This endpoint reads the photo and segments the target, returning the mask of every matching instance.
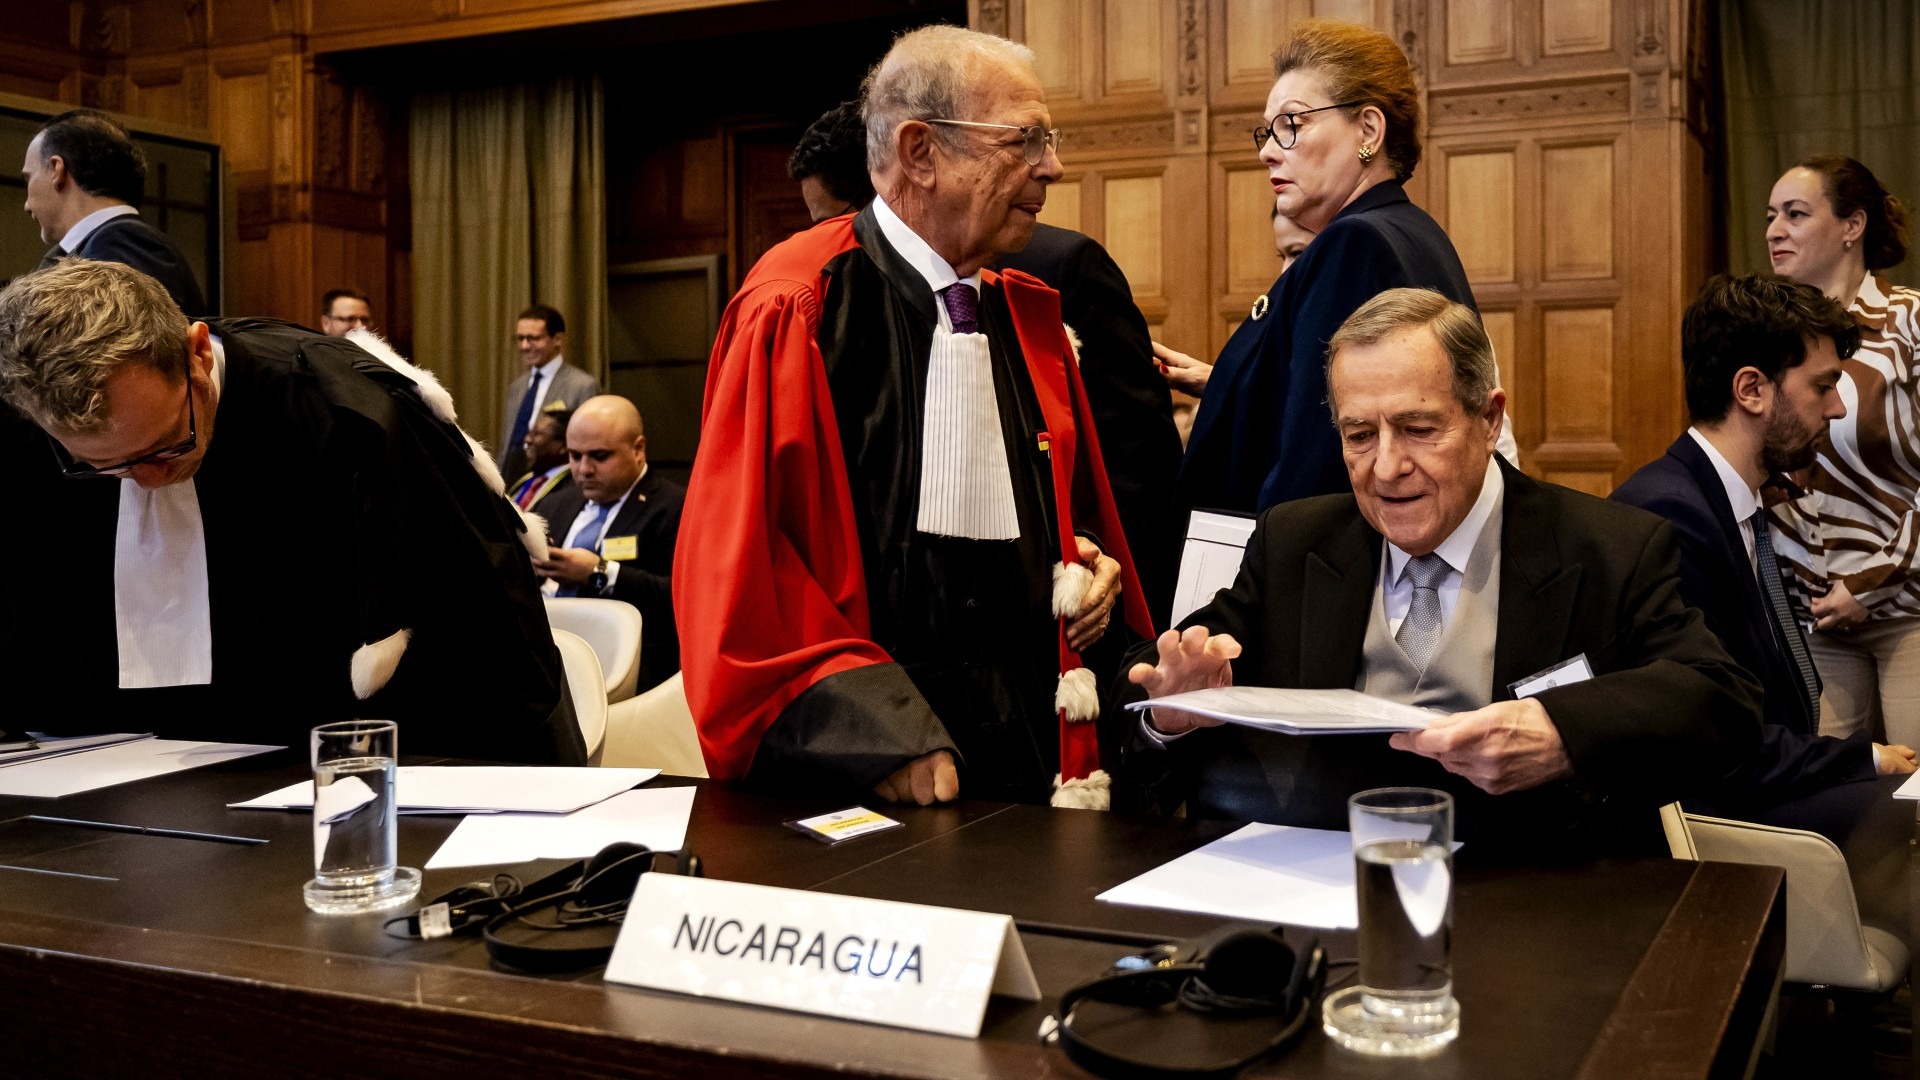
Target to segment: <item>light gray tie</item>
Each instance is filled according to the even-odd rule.
[[[1415,586],[1408,611],[1395,636],[1396,641],[1418,670],[1424,672],[1442,634],[1441,606],[1438,591],[1438,585],[1451,568],[1441,555],[1431,553],[1411,558],[1405,569]]]

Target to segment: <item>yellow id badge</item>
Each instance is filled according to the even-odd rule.
[[[603,540],[601,547],[601,556],[610,561],[625,561],[637,558],[637,536],[633,535],[615,537],[608,537]]]

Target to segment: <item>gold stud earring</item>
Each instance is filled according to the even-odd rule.
[[[1358,149],[1357,154],[1360,161],[1363,165],[1369,164],[1375,155],[1375,149],[1368,144],[1362,144]]]

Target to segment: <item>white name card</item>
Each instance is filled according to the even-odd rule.
[[[1040,991],[1012,921],[1008,916],[664,874],[642,875],[605,974],[606,980],[649,988],[965,1037],[977,1037],[992,993],[1038,1001]]]

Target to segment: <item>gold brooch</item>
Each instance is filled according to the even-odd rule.
[[[1262,294],[1256,298],[1252,305],[1251,312],[1251,318],[1255,321],[1262,319],[1269,309],[1269,296]]]

